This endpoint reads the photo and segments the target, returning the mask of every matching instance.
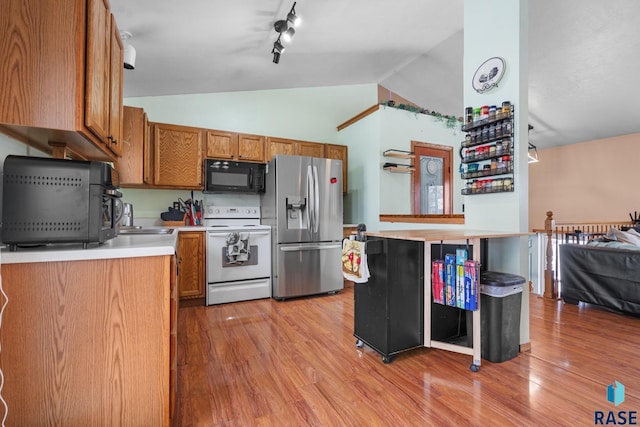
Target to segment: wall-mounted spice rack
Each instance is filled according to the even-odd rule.
[[[514,106],[505,100],[500,109],[495,106],[485,106],[480,109],[467,108],[466,115],[466,123],[462,125],[462,131],[466,132],[465,139],[461,144],[460,154],[461,160],[461,178],[467,180],[465,186],[462,190],[462,195],[471,195],[514,191],[514,167],[513,163],[514,147],[514,135],[513,128]]]

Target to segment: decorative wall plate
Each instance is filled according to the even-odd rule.
[[[473,88],[479,93],[482,93],[491,89],[496,86],[497,86],[503,75],[505,70],[505,63],[503,59],[499,57],[493,57],[488,59],[479,66],[473,77],[472,84]]]

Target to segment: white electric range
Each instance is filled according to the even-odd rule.
[[[209,305],[271,297],[271,228],[260,224],[260,207],[237,207],[205,206],[203,213],[203,225],[207,227],[206,250],[206,269],[207,285],[206,304]]]

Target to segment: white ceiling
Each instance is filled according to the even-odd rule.
[[[293,5],[292,0],[190,0],[179,2],[172,0],[110,0],[119,28],[134,35],[130,41],[137,51],[136,70],[125,70],[124,97],[378,83],[421,106],[441,113],[461,116],[464,108],[462,88],[463,32],[463,0],[299,0],[294,8],[303,21],[277,65],[273,63],[271,50],[277,35],[273,28],[274,22],[285,17]],[[635,21],[640,14],[640,0],[529,0],[529,121],[534,127],[529,139],[540,148],[640,132],[640,93],[634,79],[640,70],[640,25]]]

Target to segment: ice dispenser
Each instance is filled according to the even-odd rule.
[[[305,215],[307,203],[306,202],[306,198],[297,196],[292,197],[286,197],[287,219],[287,229],[308,229],[308,215]]]

